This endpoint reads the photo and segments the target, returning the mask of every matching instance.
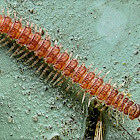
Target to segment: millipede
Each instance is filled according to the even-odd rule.
[[[106,108],[106,106],[111,107],[117,111],[121,112],[126,115],[128,115],[131,120],[138,119],[139,121],[140,111],[140,104],[136,103],[128,98],[123,92],[119,94],[119,89],[124,85],[122,84],[116,88],[116,84],[111,85],[112,78],[106,83],[104,83],[104,78],[108,75],[109,71],[100,78],[101,71],[96,74],[97,69],[90,71],[91,65],[87,68],[84,63],[79,66],[78,65],[77,55],[75,58],[72,58],[72,53],[69,54],[67,49],[62,53],[61,50],[62,46],[57,44],[57,41],[52,48],[51,40],[47,32],[43,40],[42,35],[41,36],[42,31],[41,27],[38,32],[37,25],[29,24],[28,20],[25,26],[26,27],[22,27],[22,17],[18,21],[15,12],[14,15],[14,20],[13,22],[8,10],[6,16],[3,8],[0,17],[0,33],[2,37],[0,41],[3,45],[1,46],[6,46],[10,41],[14,40],[13,46],[9,49],[7,53],[14,50],[14,51],[11,57],[19,55],[18,61],[28,56],[28,60],[24,63],[29,63],[32,61],[34,62],[29,66],[31,67],[35,66],[42,58],[43,62],[36,71],[37,73],[41,72],[40,77],[44,76],[51,65],[54,69],[49,73],[45,81],[51,79],[50,82],[53,83],[53,86],[60,86],[64,83],[66,79],[70,78],[71,79],[66,89],[67,91],[71,88],[74,83],[78,83],[83,91],[79,91],[79,95],[83,93],[82,104],[84,101],[86,94],[90,94],[88,105],[89,106],[92,99],[96,98],[99,103],[94,107],[98,107],[100,104],[104,104]],[[34,55],[30,57],[30,53],[34,52]],[[34,33],[32,30],[34,25]],[[101,111],[105,109],[101,108]]]

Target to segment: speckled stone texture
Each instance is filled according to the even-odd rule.
[[[140,68],[139,63],[140,57],[139,52],[140,54],[140,32],[139,28],[140,22],[140,2],[134,0],[126,1],[128,0],[110,1],[104,0],[100,1],[96,0],[95,1],[91,0],[44,0],[40,1],[34,0],[0,0],[0,5],[5,8],[9,8],[11,12],[11,16],[13,16],[13,11],[17,12],[18,17],[22,16],[24,21],[28,20],[47,30],[53,42],[56,38],[63,46],[63,51],[67,48],[71,51],[73,51],[74,57],[77,53],[80,63],[85,62],[86,66],[94,63],[94,68],[91,69],[97,68],[104,71],[101,75],[109,70],[111,71],[105,80],[106,83],[111,76],[114,82],[111,82],[120,84],[125,81],[124,87],[119,91],[125,91],[133,96],[129,97],[140,104],[140,97],[139,93],[140,89],[140,78],[139,74]],[[60,88],[54,88],[50,85],[45,83],[34,73],[35,69],[30,68],[30,69],[21,62],[17,62],[16,58],[10,58],[10,54],[5,54],[9,47],[7,46],[0,49],[0,139],[50,139],[57,135],[62,139],[83,139],[86,127],[87,107],[88,97],[83,105],[81,102],[81,97],[76,96],[73,92],[66,92]],[[139,125],[137,120],[130,121],[126,115],[125,117],[125,123],[122,124],[121,113],[119,117],[119,121],[123,126],[124,127],[114,125],[114,121],[109,121],[109,117],[105,111],[103,117],[104,127],[104,140],[116,139],[119,140],[134,139],[140,139],[140,132],[135,131]]]

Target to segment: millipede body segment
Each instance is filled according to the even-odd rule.
[[[54,81],[60,71],[62,75],[66,77],[70,77],[72,82],[75,83],[79,83],[80,87],[84,90],[84,94],[88,92],[91,95],[90,100],[92,96],[95,96],[99,101],[103,102],[107,106],[111,106],[115,109],[129,116],[130,119],[132,120],[139,117],[140,115],[140,104],[135,103],[127,98],[124,94],[120,93],[119,93],[118,89],[113,86],[110,85],[111,80],[107,83],[103,84],[104,82],[104,78],[107,74],[103,77],[99,77],[100,73],[96,76],[95,72],[96,70],[92,72],[88,70],[91,68],[86,68],[85,64],[84,63],[80,66],[78,66],[78,62],[77,58],[72,58],[71,60],[71,55],[68,54],[67,50],[61,53],[61,46],[58,46],[56,43],[54,47],[51,46],[51,42],[49,37],[46,33],[46,35],[45,39],[42,39],[41,34],[41,28],[39,32],[35,28],[35,33],[32,32],[32,23],[29,27],[29,25],[28,21],[25,27],[22,27],[22,24],[21,19],[19,20],[16,19],[16,15],[15,13],[15,18],[13,22],[10,16],[11,15],[3,16],[5,15],[0,15],[0,32],[1,34],[5,34],[11,39],[15,39],[17,43],[21,48],[24,44],[25,45],[27,50],[29,50],[29,52],[33,51],[35,55],[39,59],[43,58],[45,63],[50,64],[52,64],[54,69],[55,70],[59,71],[53,78]],[[40,71],[46,65],[42,65],[38,70]],[[61,78],[59,78],[54,82],[58,81],[57,82],[61,81]],[[45,73],[47,69],[45,67],[43,73]],[[15,53],[20,54],[20,51]],[[24,54],[25,55],[20,57],[22,58],[26,55]],[[32,60],[32,58],[29,59]]]

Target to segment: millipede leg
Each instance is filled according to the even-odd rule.
[[[108,115],[109,118],[111,118],[111,115],[112,107],[109,106]]]
[[[50,82],[51,84],[53,82],[60,72],[58,70]]]
[[[62,76],[60,76],[53,84],[54,87],[58,81],[59,82],[62,78]],[[63,80],[62,79],[62,81],[63,81]]]
[[[20,49],[20,48],[19,46],[11,56],[10,58],[12,58],[12,57],[17,55],[17,53]]]
[[[94,140],[103,140],[103,130],[102,132],[103,128],[103,125],[101,117],[101,114],[98,118],[97,122],[96,127],[95,133]]]
[[[97,103],[94,108],[98,108],[101,104],[101,103],[97,101]]]
[[[27,56],[29,53],[30,52],[26,52],[26,53],[22,55],[22,56],[17,59],[18,60],[20,60]]]
[[[0,38],[0,43],[1,43],[6,40],[6,38],[2,38],[1,40]]]
[[[64,79],[58,83],[57,82],[57,86],[63,85],[61,84],[64,83],[66,79],[67,78]],[[60,76],[60,78],[61,78],[61,77]]]
[[[22,50],[21,50],[16,54],[19,55],[25,51],[23,48]]]
[[[36,73],[40,73],[38,72],[43,68],[45,64],[44,63],[37,69]]]
[[[9,42],[10,41],[6,41],[6,42],[2,44],[2,47],[6,46]]]
[[[44,82],[47,82],[49,78],[53,75],[54,71],[54,70],[51,72],[50,72],[46,79],[45,78]]]
[[[116,121],[118,127],[118,111],[116,109]]]
[[[122,113],[122,118],[124,124],[124,113]]]
[[[11,51],[16,47],[16,44],[14,42],[13,46],[5,53],[7,54]]]
[[[109,71],[103,75],[102,78],[103,79],[111,72]]]
[[[43,77],[43,76],[49,68],[49,66],[47,66],[43,71],[40,76],[40,78]]]
[[[29,58],[26,62],[23,63],[26,64],[33,60],[35,58],[34,54],[33,56]]]
[[[99,110],[100,112],[105,110],[106,108],[106,106],[105,106],[100,109]]]
[[[31,67],[32,67],[38,63],[40,59],[38,57],[37,60],[33,62],[30,66]]]
[[[98,78],[102,72],[103,71],[99,71],[96,76]]]
[[[69,83],[69,84],[66,89],[66,91],[68,91],[72,85],[74,83]]]
[[[89,98],[88,107],[89,107],[92,99],[92,95],[91,94]]]
[[[82,100],[82,104],[83,103],[85,98],[86,92],[84,92]]]

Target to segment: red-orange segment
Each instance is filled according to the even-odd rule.
[[[102,89],[96,94],[98,95],[96,95],[98,100],[103,100],[107,98],[105,97],[107,97],[109,92],[111,88],[111,85],[107,83],[104,85],[103,85]]]
[[[50,63],[54,63],[58,54],[60,53],[60,47],[58,47],[57,45],[53,47],[52,48],[48,54],[44,59],[45,59],[45,62]]]
[[[26,27],[22,29],[21,33],[17,41],[17,43],[24,45],[24,44],[27,45],[30,41],[31,38],[30,37],[32,30],[30,27],[26,26]]]
[[[83,63],[75,72],[72,77],[72,81],[78,83],[80,83],[80,81],[83,77],[87,70],[87,69]]]
[[[95,73],[94,72],[90,72],[86,74],[81,83],[80,86],[85,89],[88,89],[90,86],[91,81],[95,78]]]
[[[33,51],[37,50],[38,45],[39,47],[39,42],[41,39],[41,34],[38,32],[36,32],[36,33],[32,35],[32,37],[30,41],[27,45],[27,47],[28,49]]]
[[[47,39],[42,40],[39,44],[40,44],[38,48],[35,52],[35,55],[41,58],[41,57],[45,57],[48,53],[48,51],[51,46],[51,41]]]
[[[70,60],[69,62],[64,69],[62,73],[63,75],[67,76],[71,76],[78,65],[78,61],[75,59]]]
[[[99,78],[95,79],[91,85],[90,90],[89,88],[89,92],[91,95],[95,95],[98,90],[103,83],[103,79],[102,78]]]
[[[65,67],[67,60],[68,62],[69,56],[67,52],[62,52],[64,53],[60,54],[59,58],[57,60],[54,64],[53,66],[54,68],[59,70],[63,70],[64,66]]]
[[[105,104],[107,105],[111,105],[114,99],[118,94],[118,90],[116,89],[112,89],[110,93],[106,99],[105,100]],[[113,107],[117,107],[115,106],[118,105],[120,101],[121,98],[117,98],[114,103],[113,106]],[[120,94],[120,96],[121,96],[121,95]]]
[[[121,113],[122,112],[125,106],[129,99],[128,98],[124,98],[121,103],[118,109]]]
[[[139,117],[140,113],[140,105],[138,104],[136,104],[132,106],[131,105],[128,111],[129,117],[131,120],[132,120]]]
[[[7,33],[8,33],[11,27],[12,23],[12,21],[10,17],[6,16],[7,17],[4,17],[1,23],[0,28],[0,32]]]
[[[12,38],[18,39],[18,38],[20,34],[21,26],[22,28],[21,22],[17,21],[15,21],[14,23],[13,21],[11,28],[8,33],[8,35],[11,39]]]

